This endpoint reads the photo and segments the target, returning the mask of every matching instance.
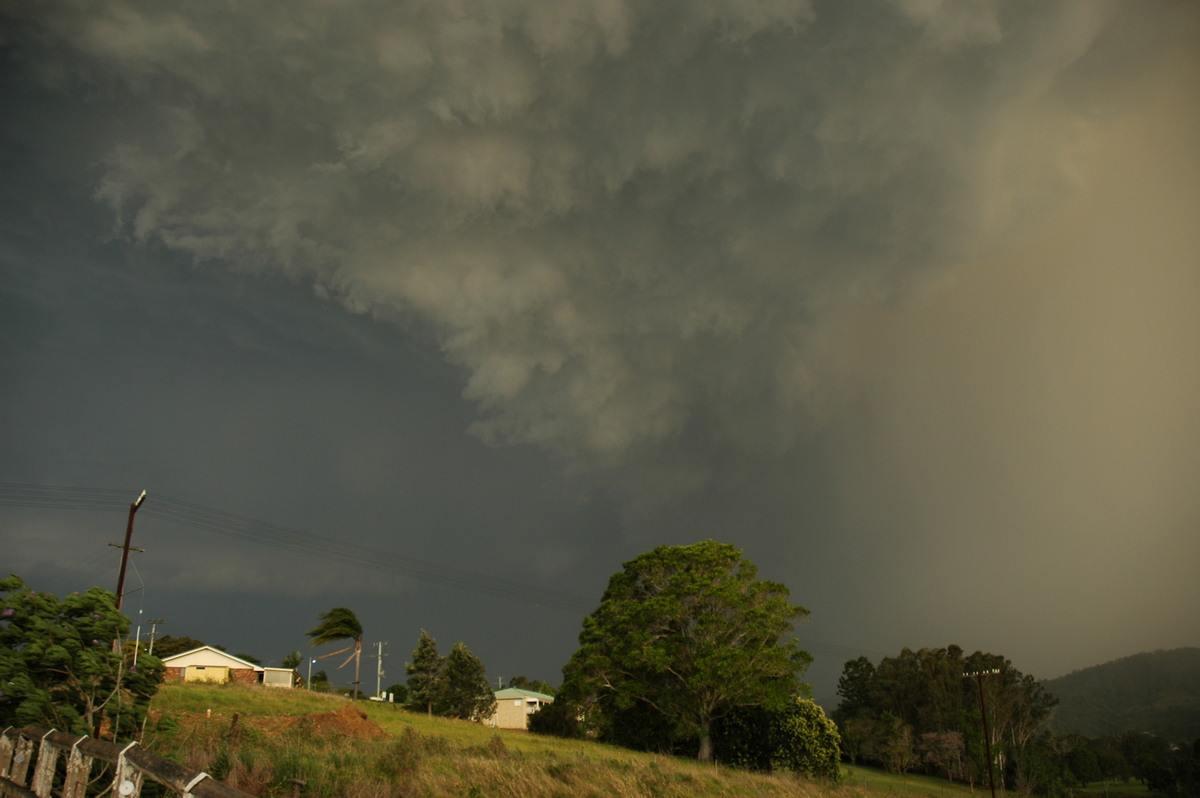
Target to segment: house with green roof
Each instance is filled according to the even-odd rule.
[[[528,717],[554,701],[554,697],[538,692],[512,687],[495,691],[496,703],[496,711],[488,722],[490,726],[501,729],[528,730]]]

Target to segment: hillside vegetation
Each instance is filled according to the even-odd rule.
[[[1060,700],[1051,720],[1052,729],[1058,733],[1074,732],[1091,737],[1118,735],[1128,731],[1149,732],[1178,744],[1190,743],[1200,737],[1200,648],[1182,648],[1172,650],[1143,653],[1084,669],[1059,678],[1041,682],[1044,688]]]
[[[319,797],[478,795],[495,796],[789,796],[803,798],[890,795],[967,795],[942,781],[892,777],[864,770],[848,770],[841,786],[817,783],[787,774],[757,774],[670,757],[639,753],[609,745],[491,729],[474,723],[430,717],[394,706],[307,692],[234,685],[215,686],[164,684],[153,702],[144,742],[150,750],[219,778],[246,791],[267,796],[290,796],[302,780],[301,795]]]

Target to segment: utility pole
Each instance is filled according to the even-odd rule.
[[[377,642],[377,685],[375,695],[377,697],[381,696],[382,692],[381,682],[384,674],[383,665],[383,646],[387,644],[384,642]]]
[[[984,676],[999,674],[1000,668],[994,668],[989,670],[977,671],[963,674],[964,678],[973,678],[977,680],[980,704],[986,756],[988,762],[989,776],[989,784],[992,798],[995,798],[994,767],[992,756],[983,682]]]
[[[151,619],[149,622],[151,626],[150,640],[148,650],[148,655],[152,655],[156,633],[157,626],[166,623],[165,619]]]
[[[130,544],[133,530],[134,515],[143,502],[147,495],[144,489],[139,496],[130,506],[124,543],[121,547],[122,555],[116,593],[116,610],[121,610],[125,579],[129,553],[132,548]],[[139,551],[145,550],[135,549]]]

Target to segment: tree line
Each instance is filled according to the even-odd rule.
[[[863,656],[846,662],[837,688],[841,700],[833,715],[841,732],[844,757],[849,761],[871,764],[896,773],[915,771],[975,785],[986,785],[992,772],[997,786],[1024,793],[1057,796],[1099,780],[1139,779],[1149,788],[1167,796],[1200,795],[1200,742],[1177,748],[1152,735],[1133,732],[1099,741],[1076,734],[1054,735],[1046,727],[1058,700],[1031,676],[1022,673],[1002,656],[977,651],[969,655],[956,645],[941,648],[903,649],[898,656],[883,658],[877,666]]]

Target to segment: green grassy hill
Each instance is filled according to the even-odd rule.
[[[953,797],[971,792],[939,780],[891,776],[864,769],[848,769],[842,785],[819,784],[788,774],[765,775],[631,751],[608,745],[491,729],[477,724],[430,717],[394,706],[296,690],[237,686],[182,685],[165,684],[154,699],[144,741],[146,748],[189,767],[205,771],[244,790],[266,796],[291,796],[298,780],[304,781],[301,796],[342,797],[474,795],[530,798],[557,796],[793,796],[801,798],[903,795]]]
[[[1179,744],[1189,743],[1200,737],[1200,648],[1182,648],[1139,654],[1089,668],[1041,684],[1060,701],[1051,722],[1056,733],[1076,732],[1091,737],[1119,735],[1127,731],[1149,732]]]

